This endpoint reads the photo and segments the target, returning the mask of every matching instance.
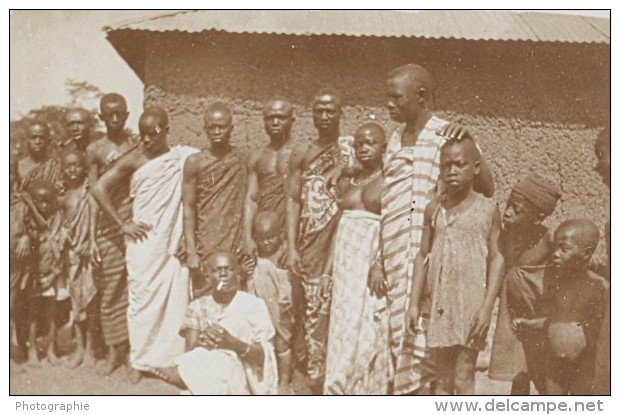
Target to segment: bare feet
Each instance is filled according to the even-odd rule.
[[[59,366],[61,362],[54,350],[52,346],[47,349],[47,360],[51,366]]]
[[[10,362],[10,374],[20,374],[25,372],[26,371],[22,364],[20,364],[11,359]]]
[[[129,379],[132,384],[135,384],[139,383],[142,378],[142,372],[133,368],[129,367],[128,370],[128,375]]]
[[[41,364],[36,348],[30,348],[28,351],[28,356],[27,360],[26,365],[30,367],[41,367]]]
[[[94,353],[94,351],[86,351],[84,355],[84,359],[82,365],[88,368],[95,368],[96,364],[96,359]]]
[[[85,353],[83,348],[78,348],[75,352],[71,359],[69,360],[68,364],[70,368],[76,368],[80,366],[84,360],[84,355]]]
[[[109,349],[105,364],[101,371],[101,375],[107,376],[113,373],[120,365],[120,361],[119,354],[117,346],[111,346]]]

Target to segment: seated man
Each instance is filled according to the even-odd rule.
[[[265,302],[252,295],[238,290],[239,267],[235,259],[231,254],[217,250],[206,258],[205,275],[210,285],[216,287],[210,295],[200,297],[190,303],[188,307],[185,320],[181,328],[181,334],[185,339],[186,352],[175,360],[176,366],[151,369],[151,372],[170,383],[193,394],[204,395],[219,395],[276,394],[278,381],[276,361],[271,341],[276,335]]]

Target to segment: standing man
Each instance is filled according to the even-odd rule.
[[[193,292],[197,293],[210,288],[204,286],[204,278],[200,278],[200,270],[204,268],[207,257],[215,251],[235,252],[242,247],[242,226],[243,204],[246,192],[247,178],[247,169],[246,162],[230,144],[230,137],[233,129],[232,122],[232,111],[224,104],[218,101],[207,108],[204,118],[204,127],[210,146],[199,153],[189,157],[183,171],[183,225],[187,256],[187,264],[192,274]]]
[[[439,149],[445,140],[444,135],[457,139],[468,132],[450,127],[448,122],[433,116],[429,109],[434,100],[434,81],[430,73],[419,65],[409,64],[391,70],[387,80],[388,110],[393,120],[402,123],[394,132],[388,141],[384,166],[384,185],[382,197],[381,226],[382,252],[369,273],[375,278],[382,274],[386,280],[390,331],[390,347],[396,363],[394,394],[413,393],[431,379],[432,367],[425,349],[425,335],[422,331],[415,340],[407,335],[404,327],[406,304],[412,281],[413,262],[420,246],[423,225],[424,209],[437,190],[443,187],[439,183]],[[494,192],[492,176],[486,163],[481,159],[480,170],[473,189],[490,197]],[[424,328],[429,310],[423,308]]]
[[[25,146],[26,152],[26,156],[16,161],[12,167],[17,183],[17,192],[27,191],[32,182],[39,179],[46,180],[59,187],[61,180],[61,169],[60,165],[56,159],[50,156],[49,152],[50,136],[50,128],[46,123],[39,121],[35,121],[28,125]]]
[[[117,223],[105,211],[98,214],[98,205],[95,204],[91,229],[91,241],[97,241],[91,244],[91,255],[98,267],[100,316],[103,338],[108,348],[108,354],[103,371],[103,375],[109,375],[121,364],[127,355],[129,348],[127,326],[127,273],[125,263],[125,243],[123,233]],[[115,93],[109,93],[102,97],[100,104],[100,118],[106,125],[106,136],[88,145],[86,151],[89,169],[89,181],[92,187],[101,175],[113,167],[120,156],[135,149],[136,145],[124,129],[128,115],[126,102],[123,96]],[[111,192],[111,203],[119,216],[124,222],[131,217],[131,200],[129,196],[129,178],[124,181],[119,181],[116,188]],[[136,372],[130,376],[137,377]]]
[[[288,171],[288,166],[293,147],[290,138],[292,125],[295,119],[292,105],[288,100],[281,98],[272,98],[264,104],[263,112],[265,129],[270,139],[267,145],[250,156],[247,192],[245,201],[244,224],[244,249],[246,253],[255,257],[257,252],[256,244],[252,237],[252,228],[255,215],[260,212],[267,211],[273,212],[284,222],[286,207],[286,179]]]
[[[82,108],[73,108],[68,111],[65,116],[65,126],[67,137],[60,145],[62,147],[66,150],[76,150],[81,152],[85,152],[90,143],[91,123],[91,117],[89,112]]]
[[[340,137],[339,121],[342,114],[341,101],[338,93],[330,89],[322,89],[315,95],[312,107],[313,121],[318,133],[318,138],[308,143],[299,144],[294,148],[289,167],[287,208],[286,214],[288,251],[287,265],[293,274],[293,284],[302,284],[304,299],[296,303],[305,304],[305,330],[307,353],[307,370],[311,386],[315,393],[322,393],[325,374],[325,359],[329,314],[329,302],[322,302],[318,294],[319,283],[330,246],[332,237],[338,223],[339,212],[334,188],[326,187],[327,177],[333,170],[353,164],[353,137]],[[296,321],[301,322],[304,316],[296,316]]]
[[[127,240],[126,255],[129,295],[128,324],[130,344],[130,359],[132,367],[139,371],[146,371],[152,368],[172,365],[175,358],[184,351],[184,341],[179,332],[189,300],[189,272],[174,255],[182,236],[182,215],[181,194],[183,166],[187,157],[198,151],[194,148],[182,146],[169,147],[167,137],[169,130],[167,113],[161,108],[152,108],[144,111],[139,121],[141,147],[139,151],[132,151],[118,161],[98,180],[92,191],[103,211],[110,216]],[[124,219],[115,207],[112,198],[112,193],[118,184],[130,180],[130,194],[133,200],[132,220]]]

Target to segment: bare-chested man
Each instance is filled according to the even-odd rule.
[[[286,179],[288,171],[288,164],[293,147],[290,140],[291,128],[295,118],[292,105],[288,100],[281,98],[272,98],[264,104],[263,112],[265,129],[270,138],[269,144],[252,154],[249,161],[248,184],[245,202],[244,225],[244,251],[256,258],[257,249],[256,244],[252,237],[252,225],[256,214],[263,211],[270,211],[276,213],[284,223],[286,208]]]
[[[82,108],[73,108],[68,111],[65,116],[65,126],[67,138],[59,144],[66,150],[77,150],[81,152],[85,152],[91,141],[91,116],[89,112]]]
[[[97,242],[91,245],[92,257],[99,262],[100,310],[101,327],[105,343],[108,347],[108,355],[102,372],[106,375],[112,373],[123,361],[128,351],[127,314],[127,273],[125,265],[125,248],[124,237],[118,225],[107,214],[94,212],[91,231],[93,235],[92,240]],[[125,98],[114,92],[101,97],[99,118],[105,123],[107,132],[105,137],[88,145],[86,151],[89,167],[89,182],[93,185],[99,177],[112,167],[121,155],[133,149],[137,146],[124,129],[128,114]],[[127,220],[131,214],[131,201],[129,197],[128,179],[113,192],[113,205],[123,219]]]
[[[206,258],[213,252],[223,250],[229,252],[235,252],[242,247],[242,225],[243,205],[247,180],[247,169],[246,162],[230,144],[230,138],[233,128],[231,110],[224,104],[219,102],[211,105],[207,108],[204,118],[204,128],[210,145],[199,153],[189,157],[185,165],[183,175],[183,199],[184,233],[187,255],[187,263],[192,275],[193,291],[196,294],[210,288],[203,286],[204,280],[199,273],[204,267]]]
[[[329,303],[321,301],[318,295],[319,282],[333,234],[337,226],[339,210],[336,199],[335,189],[326,187],[328,175],[343,165],[353,165],[353,137],[340,137],[341,101],[338,92],[324,88],[316,93],[312,105],[313,121],[318,133],[318,138],[310,142],[296,145],[290,160],[288,183],[287,217],[287,266],[294,275],[293,284],[301,282],[304,291],[306,345],[308,350],[307,365],[311,386],[316,393],[321,393],[325,372],[325,355],[329,307]],[[300,316],[296,316],[296,321],[301,321]]]
[[[132,369],[145,372],[151,368],[172,365],[174,359],[184,351],[184,343],[179,331],[189,299],[189,273],[174,254],[182,236],[182,217],[181,194],[183,166],[188,156],[198,151],[194,148],[182,146],[169,147],[167,139],[169,129],[167,113],[161,108],[152,108],[144,111],[139,120],[141,149],[129,152],[104,173],[94,186],[92,192],[103,211],[107,213],[127,241],[125,257],[128,275],[129,307],[127,311],[128,330],[131,348],[130,357]],[[114,204],[113,194],[118,184],[131,181],[132,219],[124,218]],[[140,377],[132,373],[131,381],[137,382]]]

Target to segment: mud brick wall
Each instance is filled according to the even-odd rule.
[[[390,38],[229,34],[212,32],[202,34],[176,33],[152,33],[147,39],[145,71],[145,106],[159,105],[168,110],[171,118],[171,141],[201,147],[206,145],[202,117],[207,106],[218,99],[229,103],[234,111],[233,144],[249,151],[268,142],[262,124],[262,102],[274,95],[286,96],[294,103],[297,118],[293,128],[293,140],[310,140],[314,134],[309,104],[315,91],[322,86],[333,86],[341,92],[345,106],[341,132],[350,136],[363,121],[375,119],[389,131],[395,128],[385,109],[385,76],[391,68],[411,61],[429,68],[437,80],[435,108],[437,114],[445,119],[462,121],[471,127],[493,169],[497,185],[496,199],[503,208],[511,186],[534,169],[552,177],[562,187],[562,201],[547,222],[552,228],[567,218],[591,218],[602,228],[608,217],[609,203],[608,191],[592,170],[595,164],[593,145],[597,132],[609,122],[610,79],[608,46],[579,44]],[[605,251],[602,243],[595,259],[600,262],[605,261]]]

